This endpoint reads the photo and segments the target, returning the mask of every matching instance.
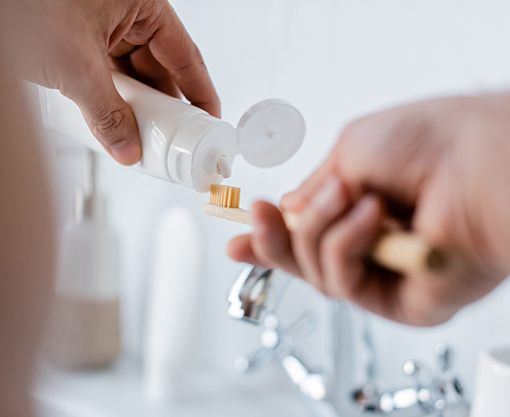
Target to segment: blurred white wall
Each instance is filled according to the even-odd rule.
[[[304,113],[308,126],[307,139],[301,151],[288,164],[272,169],[259,171],[240,160],[236,164],[232,183],[242,186],[245,205],[260,195],[277,201],[281,194],[293,188],[317,166],[333,144],[338,132],[350,119],[385,106],[429,96],[507,87],[510,80],[510,2],[503,0],[173,0],[173,4],[203,53],[222,100],[224,118],[234,123],[248,106],[261,99],[279,96],[294,103]],[[102,187],[109,192],[114,221],[122,237],[123,251],[125,334],[128,351],[139,352],[146,290],[151,271],[150,252],[157,215],[165,208],[176,203],[187,205],[198,214],[206,197],[144,176],[105,160],[102,166]],[[431,360],[435,342],[450,342],[458,351],[457,367],[471,386],[477,352],[483,347],[510,342],[510,285],[506,285],[482,302],[467,308],[449,323],[436,329],[412,329],[373,318],[381,375],[389,382],[399,382],[399,365],[409,356]],[[204,361],[211,366],[226,369],[234,357],[256,343],[254,332],[225,318],[225,294],[239,267],[227,259],[224,248],[229,238],[244,228],[203,218],[204,237],[207,247],[205,286],[203,312]],[[320,304],[313,292],[303,291],[297,303],[308,297],[311,303]]]

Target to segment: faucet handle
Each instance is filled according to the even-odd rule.
[[[439,372],[430,372],[430,370],[418,361],[410,360],[404,361],[403,370],[405,374],[414,378],[419,402],[424,409],[430,412],[434,411],[440,413],[451,404],[458,404],[465,403],[463,387],[458,377],[451,372],[453,351],[450,346],[444,344],[436,345],[436,359]]]
[[[452,366],[453,358],[453,352],[450,346],[446,344],[440,344],[436,346],[436,357],[437,365],[440,371],[445,373],[451,370]]]
[[[432,372],[430,368],[421,362],[410,359],[406,360],[402,367],[402,372],[413,379],[413,385],[396,390],[380,391],[371,384],[367,384],[353,393],[353,400],[366,412],[389,414],[397,410],[408,409],[413,406],[417,406],[428,415],[443,416],[448,408],[455,407],[467,408],[467,403],[464,397],[462,385],[459,379],[451,372],[452,364],[452,349],[446,345],[437,345],[436,350],[436,356],[439,372]]]
[[[280,343],[281,338],[279,321],[275,314],[268,314],[264,319],[262,323],[263,329],[260,338],[260,344],[261,346],[252,353],[248,355],[239,357],[235,360],[234,366],[237,372],[242,373],[246,373],[260,369],[268,365],[276,355],[276,350]]]
[[[318,328],[318,318],[316,313],[312,311],[305,311],[292,322],[287,328],[287,333],[294,339],[300,339],[306,337]]]
[[[416,360],[409,359],[404,362],[402,367],[402,371],[405,375],[410,377],[414,380],[417,387],[424,387],[432,385],[434,378],[432,374],[426,365],[421,362]]]
[[[402,371],[406,376],[415,377],[419,375],[421,369],[421,365],[418,361],[410,359],[409,359],[404,362],[404,363],[402,367]]]
[[[427,385],[431,384],[433,381],[447,378],[444,374],[448,374],[452,368],[452,360],[453,352],[450,346],[445,344],[438,344],[435,349],[436,365],[439,372],[440,373],[432,372],[430,368],[418,361],[410,359],[406,360],[403,365],[402,370],[405,375],[412,377],[418,382]]]
[[[235,370],[239,373],[244,374],[252,372],[262,368],[268,365],[272,361],[275,356],[275,351],[276,350],[264,347],[261,347],[252,353],[248,355],[239,357],[235,360],[234,365]]]

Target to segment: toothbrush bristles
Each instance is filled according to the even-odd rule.
[[[240,208],[240,188],[220,185],[218,184],[213,184],[210,188],[210,199],[209,204],[220,207],[227,208]]]

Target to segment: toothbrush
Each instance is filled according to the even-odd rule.
[[[391,271],[403,274],[411,274],[423,272],[431,272],[436,273],[445,270],[449,264],[449,258],[443,251],[428,244],[419,234],[403,231],[387,231],[380,236],[372,249],[370,257],[373,262],[382,267]],[[210,201],[205,207],[205,214],[238,223],[249,225],[253,225],[253,217],[251,211],[240,208],[240,188],[213,184],[210,189]],[[295,213],[283,212],[283,218],[289,230],[296,230],[299,224],[299,216]]]

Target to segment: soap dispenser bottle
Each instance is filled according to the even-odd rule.
[[[289,103],[278,99],[265,100],[254,105],[242,116],[236,128],[196,107],[165,94],[120,73],[113,73],[113,80],[120,94],[132,108],[138,124],[142,145],[142,159],[136,166],[146,174],[189,187],[199,192],[208,192],[211,184],[220,183],[231,175],[233,161],[239,153],[251,164],[258,167],[271,167],[285,162],[300,148],[305,136],[305,122],[300,112]],[[57,91],[39,87],[43,127],[77,139],[92,149],[101,152],[105,151],[91,133],[77,106]]]
[[[118,356],[121,348],[119,318],[119,262],[117,237],[107,221],[105,199],[95,188],[95,163],[94,155],[90,154],[88,175],[90,184],[89,188],[77,187],[75,194],[74,219],[64,227],[61,244],[61,249],[56,288],[56,295],[50,320],[46,348],[46,355],[54,364],[66,368],[79,369],[98,368],[110,365]]]

